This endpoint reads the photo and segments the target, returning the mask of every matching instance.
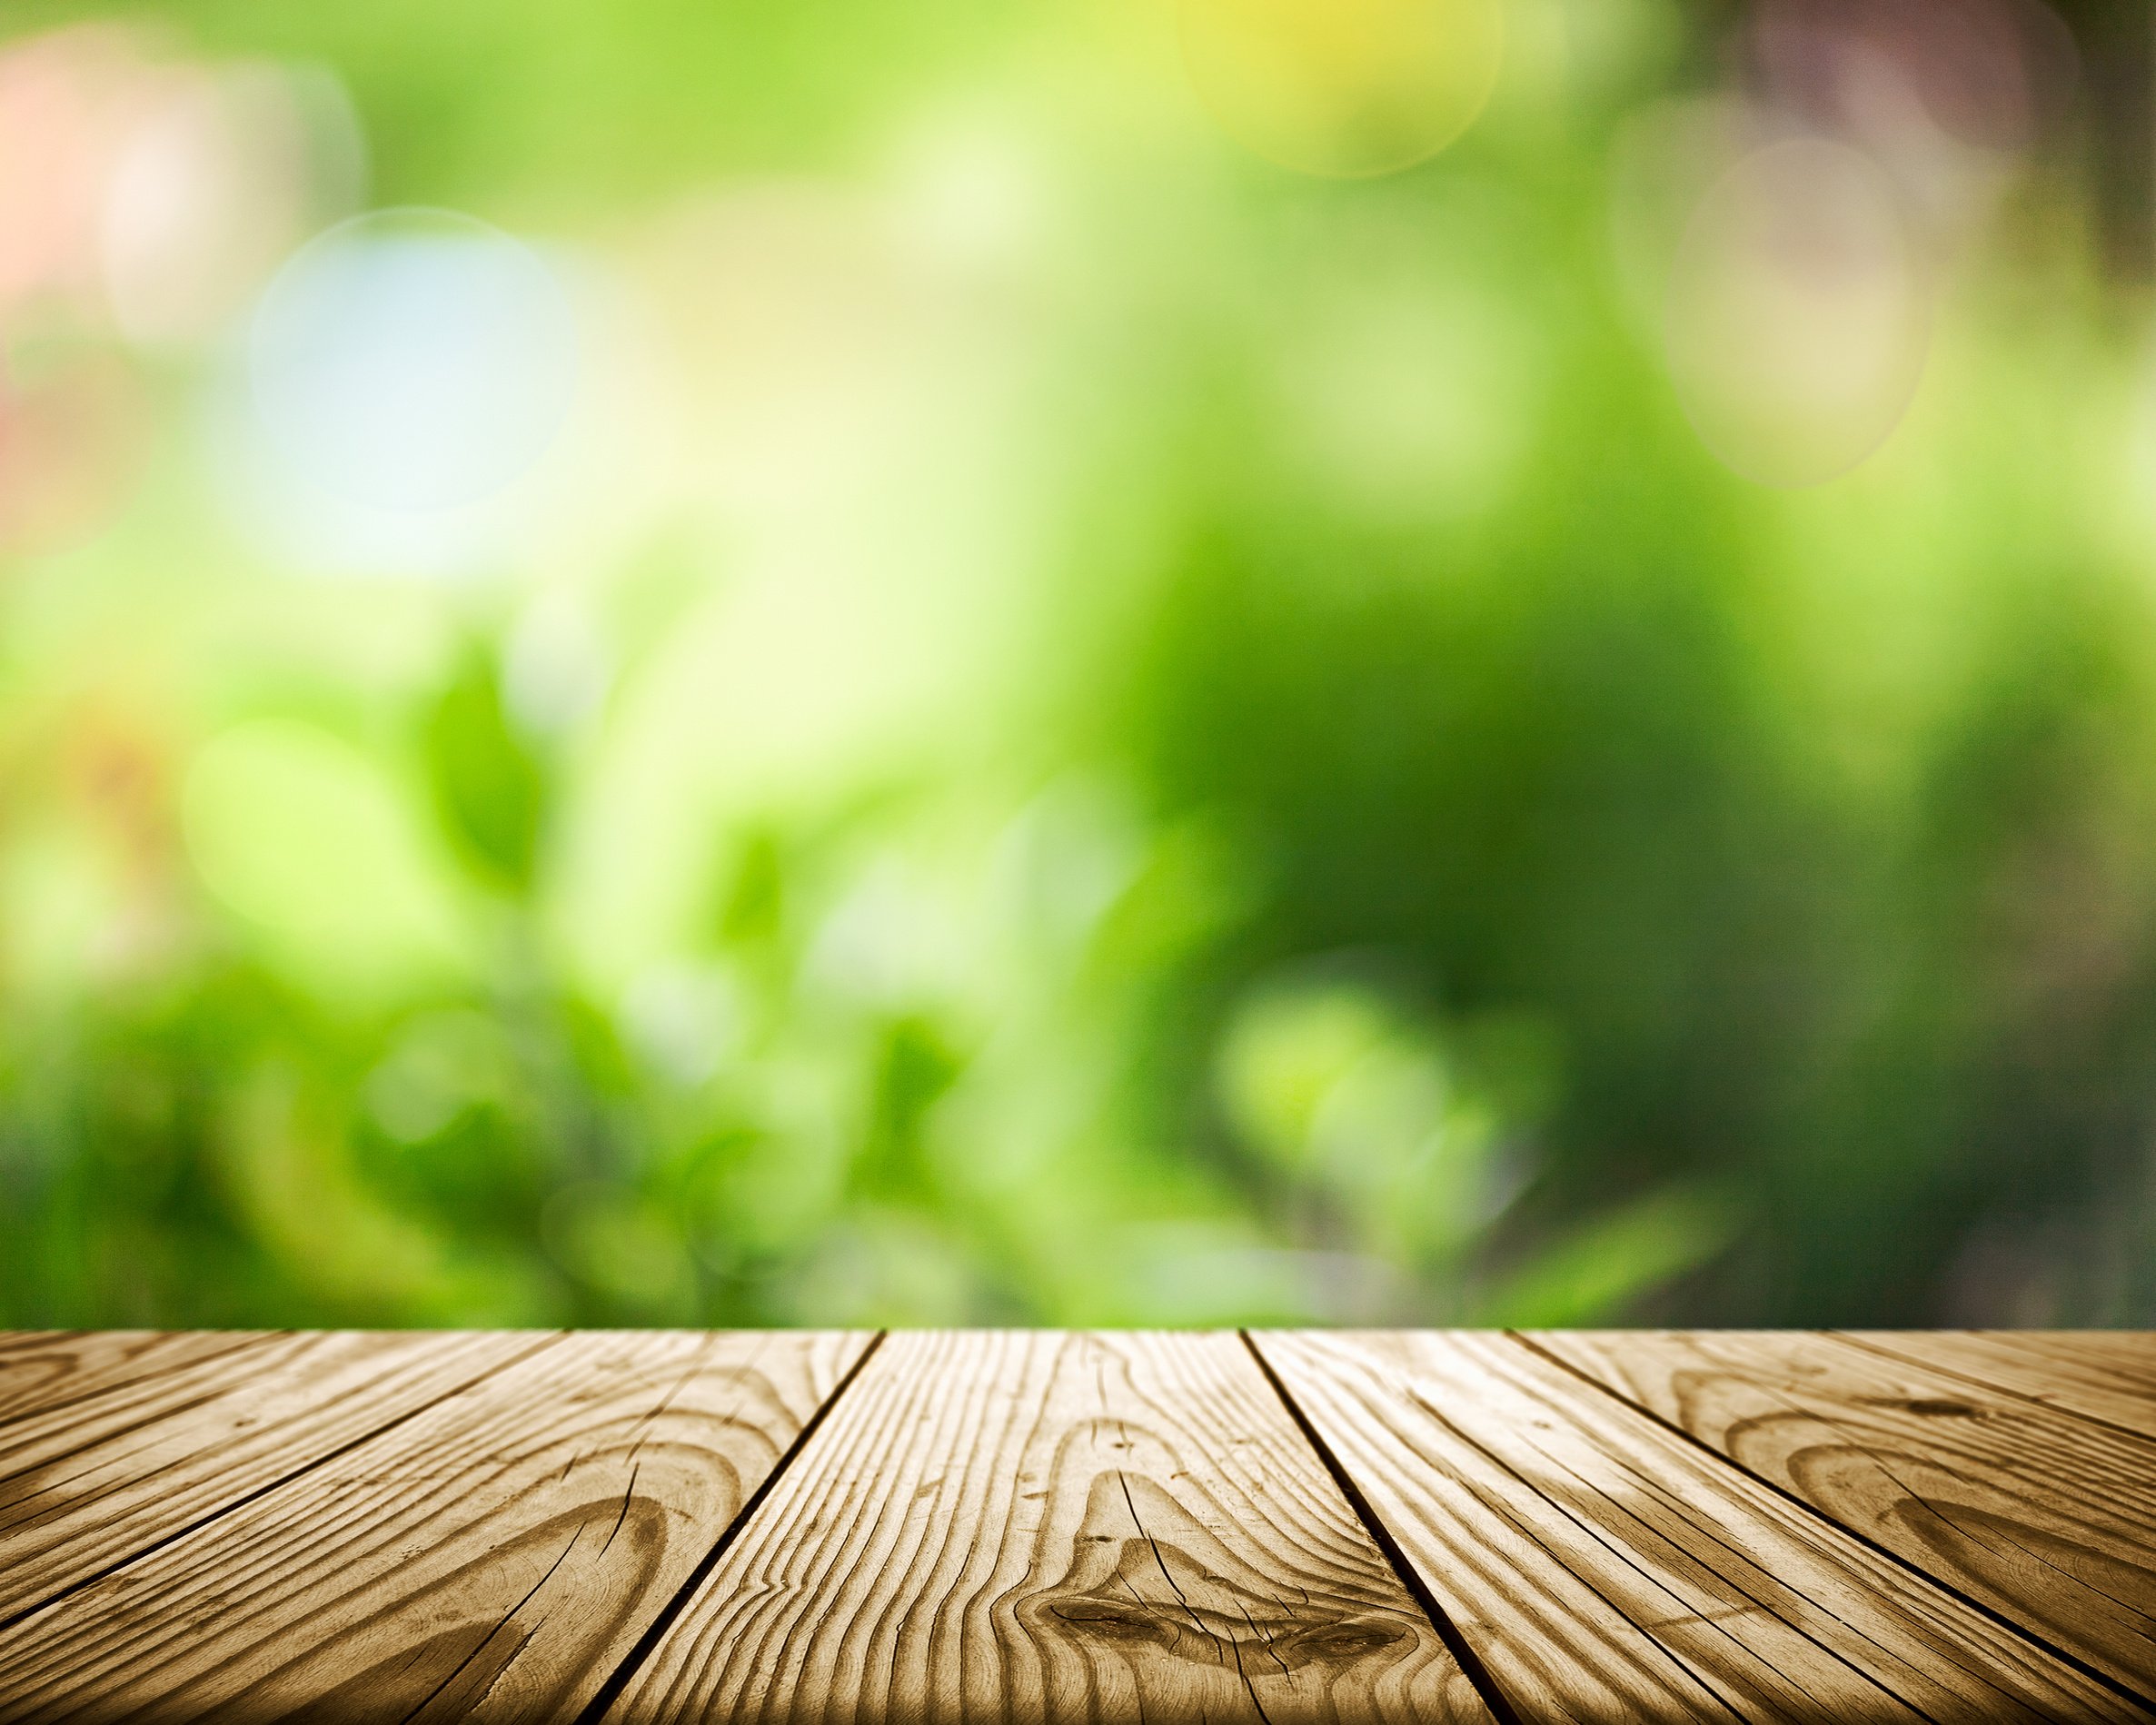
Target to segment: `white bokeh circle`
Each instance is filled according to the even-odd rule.
[[[576,340],[571,304],[558,279],[531,247],[474,218],[448,211],[410,208],[368,213],[329,230],[288,259],[261,299],[249,333],[248,369],[253,402],[277,455],[310,482],[336,497],[378,509],[428,511],[481,501],[518,478],[536,461],[563,423],[574,392]]]

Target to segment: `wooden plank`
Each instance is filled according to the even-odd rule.
[[[145,1714],[159,1719],[572,1720],[683,1585],[870,1340],[866,1333],[675,1333],[569,1336],[0,1634],[0,1710],[11,1721]]]
[[[0,1429],[0,1622],[5,1622],[353,1443],[358,1442],[550,1341],[533,1333],[400,1334],[342,1332],[286,1336],[191,1369],[200,1380],[184,1405],[142,1420],[57,1416]]]
[[[2146,1715],[2096,1681],[1501,1333],[1258,1333],[1255,1344],[1521,1719],[1541,1720],[2144,1719]]]
[[[2145,1387],[2156,1385],[2156,1330],[2121,1330],[1994,1331],[1982,1333],[1995,1337],[2021,1341],[2049,1354],[2061,1352],[2084,1357],[2094,1363],[2131,1374]]]
[[[180,1348],[168,1356],[155,1351],[148,1358],[112,1359],[122,1381],[26,1408],[11,1420],[0,1421],[0,1502],[5,1502],[5,1475],[55,1452],[81,1451],[104,1439],[147,1425],[227,1394],[264,1370],[273,1370],[295,1351],[299,1337],[263,1335],[245,1347],[228,1347],[205,1353]],[[161,1356],[164,1369],[154,1369]]]
[[[1488,1711],[1234,1335],[979,1333],[900,1333],[886,1342],[606,1714],[615,1720],[1489,1720]]]
[[[2121,1333],[2082,1340],[2070,1334],[2020,1332],[1843,1332],[1860,1345],[2156,1440],[2156,1333]]]
[[[1811,1333],[1584,1333],[1536,1334],[1535,1343],[1644,1408],[1754,1475],[2147,1698],[2156,1691],[2156,1443],[1901,1360],[1889,1360],[1844,1340]]]
[[[2000,1339],[2020,1341],[2048,1354],[2062,1352],[2084,1355],[2091,1360],[2132,1372],[2143,1384],[2156,1383],[2156,1330],[2094,1330],[1992,1331],[1980,1333]]]
[[[163,1375],[195,1362],[212,1360],[253,1345],[267,1337],[265,1332],[22,1332],[0,1336],[0,1424],[63,1406],[148,1378]]]

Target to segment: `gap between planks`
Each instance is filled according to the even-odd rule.
[[[2045,1591],[2025,1585],[2002,1585],[1980,1565],[1957,1567],[1942,1549],[1931,1550],[1932,1562],[1919,1561],[1893,1518],[1855,1514],[1848,1502],[1820,1502],[1792,1472],[1745,1455],[1727,1433],[1718,1441],[1688,1421],[1680,1397],[1675,1405],[1634,1383],[1624,1363],[1627,1350],[1665,1347],[1694,1336],[1694,1332],[1514,1332],[1505,1333],[1544,1362],[1820,1524],[2045,1653],[2143,1714],[2156,1718],[2156,1692],[2147,1687],[2148,1668],[2128,1630],[2104,1622],[2108,1634],[2076,1632],[2073,1611],[2046,1611]],[[2097,1441],[2143,1443],[2131,1428],[1930,1363],[1913,1353],[1876,1346],[1833,1331],[1745,1332],[1696,1332],[1721,1347],[1754,1344],[1801,1349],[1823,1343],[1908,1373],[1924,1374],[2023,1404],[2027,1412]],[[1781,1413],[1837,1429],[1832,1399],[1823,1413],[1814,1396],[1787,1390],[1790,1381],[1807,1382],[1825,1367],[1775,1361]],[[1881,1409],[1898,1407],[1952,1419],[1979,1411],[1946,1398],[1863,1398]],[[1895,1454],[1852,1438],[1848,1446],[1929,1513],[1932,1494],[1904,1484],[1879,1456]],[[2129,1493],[2150,1491],[2156,1472],[2137,1479],[2129,1465],[2115,1470],[2114,1487]],[[2089,1586],[2084,1604],[2133,1617],[2133,1606]],[[1955,1485],[1974,1488],[1978,1479],[1948,1466],[1942,1475]],[[2054,1463],[2091,1460],[2055,1442]],[[1757,1429],[1773,1423],[1756,1414],[1739,1424]],[[2077,1482],[2067,1492],[2088,1500],[2091,1492]],[[2052,1578],[2084,1591],[2072,1572]],[[1916,1443],[1903,1460],[1923,1455],[1926,1445]],[[2072,1480],[2072,1469],[2062,1467],[2059,1481]]]
[[[579,1713],[576,1725],[591,1725],[610,1709],[712,1571],[828,1416],[882,1345],[890,1332],[879,1329],[830,1391],[809,1415],[793,1440],[763,1481],[753,1490],[703,1557],[664,1605],[628,1654],[611,1671],[588,1705]]]
[[[1406,1590],[1422,1609],[1500,1725],[1525,1724],[1479,1655],[1439,1601],[1355,1480],[1287,1388],[1247,1327],[1237,1333],[1307,1443],[1311,1447]]]

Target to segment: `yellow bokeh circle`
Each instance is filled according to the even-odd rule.
[[[1181,0],[1181,35],[1188,73],[1200,99],[1222,128],[1248,149],[1281,166],[1326,177],[1365,177],[1396,172],[1426,160],[1456,139],[1483,111],[1495,83],[1505,45],[1502,0]]]

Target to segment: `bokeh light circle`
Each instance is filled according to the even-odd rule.
[[[1923,270],[1890,180],[1868,156],[1849,145],[1816,137],[1773,143],[1745,156],[1707,191],[1691,218],[1673,264],[1665,309],[1664,341],[1673,383],[1688,417],[1711,452],[1743,477],[1779,488],[1818,484],[1847,471],[1873,453],[1902,421],[1927,357],[1930,313]]]
[[[1181,35],[1187,70],[1200,99],[1218,124],[1243,145],[1279,165],[1317,176],[1362,178],[1402,170],[1435,155],[1465,131],[1488,103],[1502,59],[1504,31],[1501,0],[1181,0]]]
[[[315,68],[243,63],[172,74],[120,137],[99,208],[98,263],[112,318],[130,342],[151,348],[183,345],[215,336],[253,299],[279,263],[310,231],[353,211],[364,170],[364,145],[348,100],[333,75]]]
[[[474,502],[496,491],[532,467],[559,430],[570,406],[575,378],[575,335],[571,306],[561,284],[531,247],[472,217],[440,210],[400,209],[367,213],[330,230],[289,259],[262,298],[251,328],[248,360],[253,400],[278,453],[311,482],[344,500],[385,510],[422,511]]]

